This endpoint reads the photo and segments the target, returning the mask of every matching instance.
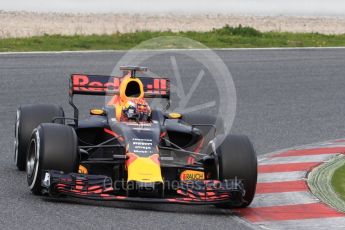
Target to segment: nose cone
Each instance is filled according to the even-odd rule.
[[[127,181],[129,182],[130,181],[152,183],[159,182],[163,183],[162,175],[161,173],[161,169],[158,157],[159,157],[158,154],[154,154],[148,157],[139,157],[136,155],[132,153],[128,153],[128,158],[126,163],[128,172],[128,177]]]

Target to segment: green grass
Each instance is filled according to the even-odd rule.
[[[345,34],[341,35],[328,35],[313,33],[261,32],[249,27],[241,27],[243,26],[233,27],[226,26],[220,29],[214,29],[208,32],[170,32],[172,31],[158,32],[140,31],[133,33],[128,33],[122,34],[118,33],[111,35],[78,35],[72,36],[52,35],[48,35],[25,38],[16,38],[0,39],[0,52],[13,51],[52,51],[75,50],[106,50],[111,49],[126,50],[134,47],[146,40],[163,36],[177,36],[192,39],[201,43],[210,48],[242,48],[265,47],[318,47],[345,46]],[[141,48],[159,49],[164,48],[201,48],[198,45],[171,37],[167,39],[152,42]]]
[[[344,200],[345,200],[345,163],[343,166],[339,168],[335,171],[333,176],[332,179],[332,185],[335,191],[338,195],[338,196]]]

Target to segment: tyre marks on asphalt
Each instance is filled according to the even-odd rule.
[[[339,154],[345,154],[345,144],[341,141],[337,140],[303,148],[279,152],[259,159],[257,192],[254,200],[249,208],[236,210],[243,218],[256,225],[265,229],[295,229],[301,227],[306,227],[309,220],[314,220],[313,225],[320,229],[328,228],[327,223],[332,222],[332,226],[341,227],[345,222],[345,214],[341,213],[325,204],[321,203],[309,190],[307,183],[307,175],[313,168],[329,160]]]

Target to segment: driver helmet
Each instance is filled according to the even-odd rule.
[[[129,99],[123,108],[123,115],[125,120],[147,121],[148,121],[151,115],[151,110],[147,102],[143,99]]]

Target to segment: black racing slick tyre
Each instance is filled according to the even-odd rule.
[[[36,195],[41,195],[41,189],[42,172],[45,170],[55,170],[62,171],[66,173],[77,172],[79,156],[78,155],[78,144],[77,136],[73,128],[65,125],[48,123],[41,124],[33,131],[31,140],[29,145],[27,157],[27,164],[26,168],[28,185],[31,191]]]
[[[227,135],[225,136],[218,136],[215,140],[216,155],[218,158],[218,176],[219,180],[230,179],[236,178],[242,181],[245,190],[244,201],[239,207],[247,207],[252,201],[254,197],[256,188],[257,180],[257,159],[255,151],[253,146],[251,142],[247,136],[239,135]],[[221,204],[216,207],[227,208],[232,208],[231,204]]]
[[[15,150],[14,157],[14,162],[19,170],[24,171],[26,164],[26,155],[32,132],[40,123],[50,123],[56,117],[64,117],[64,112],[62,108],[58,106],[52,105],[29,105],[25,106],[21,106],[17,111],[15,126],[15,137],[14,146]],[[62,119],[56,121],[56,123],[63,123]]]

